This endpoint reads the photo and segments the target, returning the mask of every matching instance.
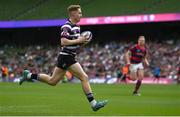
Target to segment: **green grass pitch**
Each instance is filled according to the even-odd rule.
[[[107,99],[110,101],[105,108],[96,112],[92,111],[85,96],[82,91],[81,84],[69,84],[71,83],[63,84],[59,84],[55,87],[49,86],[45,84],[39,83],[25,83],[21,86],[15,83],[0,83],[0,115],[40,115],[67,115],[71,116],[75,115],[79,116],[80,115],[89,116],[87,115],[96,116],[100,115],[105,116],[112,116],[121,115],[126,116],[135,115],[139,116],[140,115],[150,115],[148,116],[157,115],[180,115],[180,85],[142,85],[141,90],[142,96],[132,96],[132,90],[135,86],[131,84],[126,85],[122,84],[109,85],[105,84],[92,84],[92,86],[96,99]]]

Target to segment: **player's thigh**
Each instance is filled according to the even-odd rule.
[[[60,68],[56,67],[55,68],[52,75],[51,80],[52,81],[54,82],[58,82],[63,79],[66,72],[66,71]]]
[[[81,66],[77,61],[76,63],[70,66],[68,70],[75,76],[81,80],[82,81],[83,80],[87,80],[88,78],[87,74],[86,74]]]
[[[138,79],[141,80],[144,78],[144,69],[138,69],[137,74],[138,72]]]
[[[129,68],[130,74],[131,81],[132,80],[136,80],[137,78],[137,65],[135,64],[131,64]]]

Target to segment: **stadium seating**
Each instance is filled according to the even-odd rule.
[[[51,19],[64,18],[67,16],[66,11],[67,6],[71,4],[79,4],[82,6],[83,10],[83,14],[85,17],[102,16],[124,15],[140,14],[159,13],[176,12],[180,12],[180,7],[179,9],[180,1],[178,0],[138,0],[138,3],[137,1],[129,0],[122,1],[118,0],[113,0],[104,2],[104,0],[67,0],[69,1],[61,0],[12,0],[14,1],[6,0],[1,0],[0,3],[0,20],[19,20],[40,19]]]
[[[23,47],[14,46],[10,46],[4,45],[5,46],[1,47],[0,56],[1,63],[9,68],[9,74],[13,73],[16,78],[21,76],[22,71],[27,68],[36,73],[36,72],[51,73],[55,65],[59,51],[59,48],[55,46],[47,46],[43,45],[39,46],[38,45]],[[82,65],[84,69],[91,79],[92,78],[98,77],[102,78],[106,78],[107,76],[112,77],[116,77],[116,73],[118,69],[120,69],[124,64],[125,66],[124,54],[127,49],[131,44],[121,41],[117,42],[113,41],[110,43],[102,44],[98,44],[92,45],[82,49],[79,55],[78,60]],[[149,59],[152,67],[146,68],[145,76],[148,77],[152,77],[153,75],[153,68],[157,66],[161,67],[161,75],[167,77],[173,78],[176,74],[176,72],[171,72],[176,70],[180,62],[179,55],[180,57],[180,49],[178,44],[172,44],[168,42],[160,43],[152,41],[153,42],[148,42],[148,46],[147,44]]]

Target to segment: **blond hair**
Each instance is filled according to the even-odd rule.
[[[81,8],[80,5],[70,5],[67,9],[68,13],[73,12],[71,11],[76,11]]]

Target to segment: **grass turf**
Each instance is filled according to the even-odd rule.
[[[151,115],[149,116],[156,115],[180,115],[180,86],[176,85],[142,85],[141,90],[142,96],[132,96],[132,90],[134,87],[134,85],[110,85],[104,84],[98,85],[93,84],[92,87],[94,91],[94,94],[97,99],[108,99],[109,101],[108,105],[104,108],[96,112],[93,112],[90,107],[87,100],[82,91],[80,84],[69,84],[71,83],[64,84],[60,84],[55,87],[49,86],[45,84],[39,83],[25,83],[21,86],[15,83],[0,83],[0,115],[44,115],[70,115],[68,116],[77,115],[90,115],[95,116],[100,115],[105,116],[128,115],[126,116],[135,115]]]

